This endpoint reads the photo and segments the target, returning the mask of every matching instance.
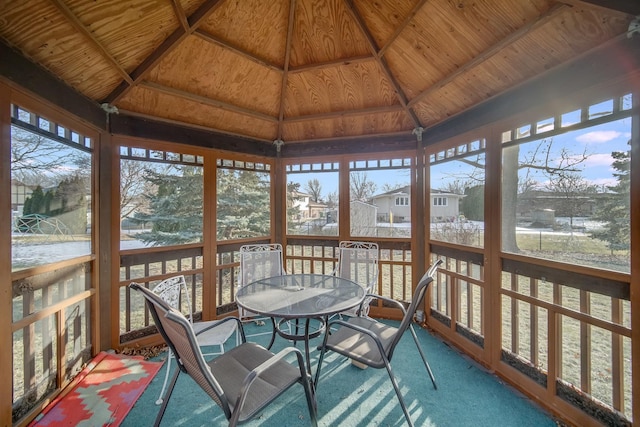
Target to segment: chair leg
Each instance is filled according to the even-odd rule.
[[[428,363],[424,354],[423,350],[422,350],[418,340],[417,335],[415,331],[412,326],[413,325],[409,325],[409,328],[413,337],[414,341],[419,352],[432,382],[434,389],[438,390],[437,389],[437,387],[435,379],[429,364]]]
[[[159,427],[167,406],[169,400],[171,396],[175,386],[178,377],[180,373],[180,368],[178,367],[175,372],[172,378],[168,389],[167,394],[163,400],[162,405],[160,408],[154,423],[154,427]]]
[[[385,366],[395,391],[404,414],[409,426],[414,427],[414,426],[407,408],[392,370],[389,361],[385,359]]]
[[[158,398],[155,403],[157,405],[161,405],[163,402],[163,398],[169,377],[171,361],[171,359],[173,356],[172,352],[169,348],[166,364],[166,369],[165,376],[162,388],[159,394]]]

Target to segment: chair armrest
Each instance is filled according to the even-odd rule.
[[[377,294],[369,293],[365,295],[365,299],[362,302],[359,307],[359,313],[362,309],[364,303],[369,299],[373,298],[382,300],[386,302],[395,306],[394,308],[396,308],[402,311],[403,315],[403,317],[406,313],[406,308],[399,301],[386,297]]]

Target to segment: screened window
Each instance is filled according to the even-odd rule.
[[[630,268],[630,155],[631,117],[601,123],[603,116],[611,115],[612,102],[606,102],[589,107],[587,115],[579,111],[563,115],[563,125],[570,129],[552,135],[526,138],[520,143],[511,143],[503,148],[502,245],[504,251],[576,264],[628,272]],[[579,123],[584,117],[600,119],[598,124],[589,127],[589,122]]]
[[[395,204],[397,206],[409,206],[409,198],[407,197],[396,197]]]

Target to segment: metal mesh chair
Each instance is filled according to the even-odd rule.
[[[377,295],[371,296],[385,301],[395,306],[403,312],[403,319],[397,328],[366,317],[352,317],[347,320],[335,320],[330,323],[324,336],[323,343],[319,346],[320,354],[314,383],[318,383],[322,364],[326,351],[330,350],[347,357],[361,364],[379,369],[385,368],[389,376],[407,421],[411,427],[413,424],[391,367],[391,361],[395,348],[405,331],[409,329],[434,387],[437,390],[436,382],[412,325],[413,317],[418,307],[422,304],[427,289],[432,280],[438,265],[429,268],[423,276],[415,289],[411,303],[406,310],[400,302]],[[442,262],[438,260],[435,264]]]
[[[159,426],[180,373],[187,373],[223,411],[231,426],[250,420],[258,414],[270,403],[296,383],[300,383],[304,389],[312,425],[317,426],[316,404],[310,377],[305,368],[302,353],[294,347],[289,347],[276,354],[254,343],[246,343],[242,324],[237,317],[224,318],[220,323],[233,322],[238,326],[243,343],[207,363],[204,358],[197,341],[192,325],[182,313],[171,307],[154,293],[135,282],[129,286],[143,295],[157,327],[160,333],[176,357],[178,368],[173,375],[164,401],[156,418],[154,426]],[[283,359],[291,354],[295,355],[296,363],[292,364]]]
[[[333,274],[339,277],[351,280],[359,284],[364,287],[367,294],[373,293],[376,289],[378,277],[378,270],[379,248],[377,243],[350,241],[340,241],[338,248],[338,261]],[[366,297],[364,302],[359,309],[354,309],[341,313],[352,316],[360,315],[367,316],[369,311],[369,307],[372,297]]]
[[[224,353],[224,344],[236,330],[236,325],[234,322],[221,324],[220,321],[213,321],[193,322],[193,315],[191,301],[188,288],[183,274],[163,280],[153,288],[153,292],[169,305],[179,311],[183,312],[183,307],[188,307],[184,311],[196,334],[199,347],[218,347],[219,351],[206,353],[203,356],[216,355]],[[166,371],[163,385],[155,404],[159,405],[163,402],[163,398],[169,377],[170,367],[174,354],[170,350],[167,358]]]
[[[240,249],[240,272],[238,286],[240,288],[252,282],[257,280],[286,274],[283,263],[283,250],[281,245],[276,243],[270,244],[261,244],[243,245]],[[270,348],[275,338],[275,319],[262,317],[243,308],[238,305],[238,316],[242,322],[250,321],[254,321],[258,322],[268,320],[272,323],[273,329],[269,332],[265,332],[248,335],[249,337],[270,334],[272,335],[270,343],[267,348]]]

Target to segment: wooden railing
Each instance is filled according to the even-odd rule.
[[[36,414],[66,386],[92,356],[91,325],[91,299],[95,292],[92,287],[91,272],[93,260],[90,256],[20,271],[12,274],[13,327],[13,395],[12,416],[14,424],[29,414]]]
[[[500,344],[500,365],[496,367],[500,374],[529,389],[530,394],[541,396],[567,411],[580,412],[609,425],[628,425],[631,421],[631,311],[629,300],[629,283],[625,274],[582,268],[569,269],[551,262],[514,255],[503,254],[498,301],[493,301],[493,313],[486,313],[488,292],[481,250],[452,248],[444,245],[432,247],[432,257],[444,258],[445,262],[431,291],[429,324],[440,333],[457,344],[480,361],[490,365],[490,351],[485,351],[485,320],[494,316],[501,316],[499,335],[491,341]]]

